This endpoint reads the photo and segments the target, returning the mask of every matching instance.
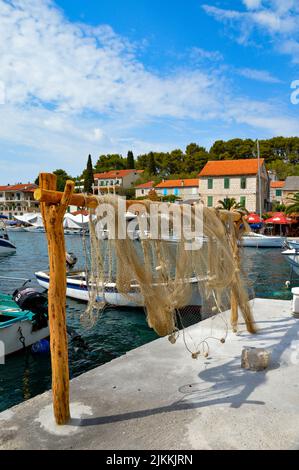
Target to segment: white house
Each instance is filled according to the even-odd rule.
[[[251,212],[259,212],[260,202],[262,211],[268,210],[270,206],[269,195],[269,180],[266,168],[264,163],[264,159],[240,159],[238,160],[231,160],[209,161],[202,170],[199,175],[200,181],[200,190],[201,198],[207,207],[215,207],[219,205],[218,201],[228,198],[234,198]]]
[[[143,170],[126,169],[124,170],[113,170],[101,173],[94,174],[94,181],[95,181],[93,189],[94,194],[98,194],[109,191],[113,192],[117,192],[120,188],[124,189],[128,189],[134,187],[134,183],[139,179]]]
[[[11,218],[15,215],[22,215],[27,212],[35,212],[39,211],[39,203],[35,201],[33,196],[34,190],[38,187],[36,184],[28,183],[27,184],[23,184],[0,186],[0,214],[5,215]]]
[[[152,181],[151,181],[135,186],[135,196],[136,198],[143,197],[147,197],[150,191],[154,189],[154,182]]]
[[[187,201],[194,202],[199,200],[199,178],[194,178],[192,179],[185,179],[169,180],[165,180],[155,186],[155,190],[159,196],[167,196],[172,195],[176,196],[183,201]]]

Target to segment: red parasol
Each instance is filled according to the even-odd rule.
[[[258,224],[263,223],[263,221],[258,214],[252,213],[250,213],[246,218],[247,222],[250,224]]]
[[[273,214],[272,217],[266,220],[265,221],[266,224],[271,224],[286,225],[291,224],[295,221],[289,217],[288,217],[283,213],[278,212]]]

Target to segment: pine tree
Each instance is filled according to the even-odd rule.
[[[127,169],[133,169],[135,168],[135,164],[133,152],[131,151],[129,151],[127,155]]]
[[[148,170],[150,175],[155,175],[156,173],[156,167],[155,158],[153,152],[150,152],[148,162]]]
[[[87,165],[84,176],[84,192],[88,193],[92,193],[93,191],[94,178],[92,161],[91,156],[90,154],[88,157]]]

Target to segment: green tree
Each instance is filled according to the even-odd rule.
[[[286,206],[278,201],[273,201],[272,204],[272,211],[275,212],[285,212],[286,208]]]
[[[131,151],[129,151],[127,155],[127,169],[133,169],[135,168],[135,164],[133,152]]]
[[[124,158],[119,154],[108,154],[106,155],[101,155],[98,160],[95,166],[95,170],[98,174],[99,173],[112,170],[119,170],[126,169],[127,167],[127,162],[126,158]]]
[[[52,172],[57,176],[57,190],[63,192],[64,190],[66,181],[71,179],[71,180],[75,179],[68,175],[65,170],[61,169],[58,169]]]
[[[92,193],[93,191],[94,178],[93,167],[92,162],[91,155],[89,155],[88,158],[86,170],[84,172],[84,192],[88,193]]]
[[[298,193],[294,193],[292,196],[288,196],[287,199],[291,204],[286,207],[285,213],[289,215],[291,214],[298,213],[299,213],[299,192],[296,192]]]
[[[241,203],[237,203],[235,198],[225,198],[224,200],[220,200],[218,201],[219,205],[218,208],[223,210],[227,210],[230,211],[230,210],[243,208],[242,204]]]
[[[155,158],[153,152],[150,152],[148,160],[148,171],[150,175],[156,175],[156,167]]]

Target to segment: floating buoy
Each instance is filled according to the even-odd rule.
[[[37,354],[46,354],[50,352],[50,345],[49,341],[45,339],[41,339],[41,340],[33,344],[31,348],[32,353]]]

